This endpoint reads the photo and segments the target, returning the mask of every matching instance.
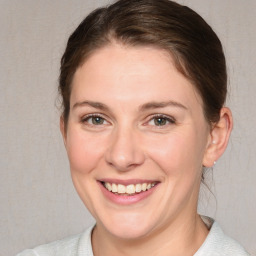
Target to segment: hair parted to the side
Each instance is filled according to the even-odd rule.
[[[227,91],[227,76],[225,59],[221,43],[214,31],[211,28],[198,14],[189,8],[169,0],[120,0],[107,7],[97,9],[86,17],[72,34],[69,39],[63,56],[61,60],[61,64],[59,82],[59,92],[62,97],[63,116],[65,125],[67,125],[69,116],[70,106],[70,98],[73,77],[78,67],[82,65],[90,55],[97,50],[109,44],[115,42],[133,47],[140,46],[151,46],[166,50],[171,56],[178,71],[190,80],[202,98],[205,118],[211,124],[218,121],[220,111],[225,102]]]

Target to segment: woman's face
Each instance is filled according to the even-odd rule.
[[[102,228],[113,235],[123,238],[138,238],[169,227],[173,223],[184,223],[185,219],[193,218],[196,214],[198,195],[201,177],[201,170],[206,148],[211,141],[209,125],[204,118],[201,99],[190,82],[176,70],[169,55],[164,51],[150,47],[127,47],[115,43],[97,51],[76,71],[73,82],[70,103],[70,114],[66,133],[64,139],[70,163],[72,178],[77,191],[84,203],[97,221],[97,227]]]

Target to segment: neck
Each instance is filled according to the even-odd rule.
[[[180,256],[193,255],[199,248],[204,241],[208,233],[208,229],[207,228],[198,214],[184,219],[180,217],[170,225],[154,232],[149,236],[148,236],[133,240],[121,239],[112,235],[100,225],[97,224],[92,236],[92,243],[94,254],[96,256],[121,256],[144,255],[152,255],[159,256],[157,255]]]

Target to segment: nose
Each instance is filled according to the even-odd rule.
[[[117,170],[120,171],[128,171],[135,168],[142,164],[145,160],[145,156],[140,143],[139,134],[127,127],[127,128],[117,130],[112,132],[111,140],[110,145],[107,150],[105,156],[106,162]]]

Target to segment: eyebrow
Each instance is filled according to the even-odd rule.
[[[107,111],[109,110],[108,106],[104,104],[99,102],[87,101],[81,101],[83,102],[78,102],[74,104],[72,108],[74,109],[78,107],[88,106],[98,109],[102,110]]]
[[[142,105],[139,108],[140,111],[144,111],[152,109],[162,108],[170,106],[173,107],[181,108],[185,110],[188,110],[187,107],[182,104],[178,102],[174,101],[170,100],[172,101],[160,102],[149,102]],[[79,107],[88,106],[105,111],[110,111],[109,107],[103,103],[90,101],[81,101],[83,102],[78,102],[74,104],[72,108],[74,109]]]
[[[188,108],[182,104],[178,102],[174,101],[170,100],[172,101],[160,102],[152,102],[146,103],[139,107],[141,108],[138,108],[142,111],[153,109],[168,107],[169,106],[174,107],[181,108],[185,110],[188,110]]]

